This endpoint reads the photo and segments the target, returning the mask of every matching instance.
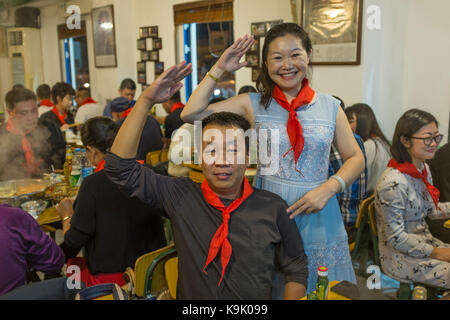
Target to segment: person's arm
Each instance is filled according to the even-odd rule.
[[[334,143],[344,162],[339,171],[335,174],[344,180],[346,187],[350,186],[361,174],[364,169],[365,163],[363,154],[355,139],[350,127],[346,116],[342,108],[338,108],[336,119],[336,125]],[[329,199],[341,191],[341,185],[337,180],[330,178],[323,184],[305,194],[300,200],[296,202],[288,209],[291,219],[301,213],[311,213],[320,211],[325,206]]]
[[[196,120],[200,120],[209,115],[215,112],[224,111],[233,112],[245,117],[251,121],[252,117],[252,113],[251,102],[248,94],[243,94],[209,105],[209,99],[217,83],[213,78],[219,79],[225,72],[234,72],[249,64],[246,62],[239,62],[245,53],[250,49],[254,42],[253,36],[249,37],[247,35],[243,38],[239,38],[228,48],[225,51],[209,72],[210,76],[206,75],[191,95],[181,114],[181,119],[185,122],[192,123]]]
[[[284,300],[298,300],[305,296],[306,294],[306,289],[305,285],[299,283],[293,282],[289,282],[285,284],[284,295]]]

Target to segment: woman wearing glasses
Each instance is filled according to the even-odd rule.
[[[425,161],[433,158],[437,148],[443,137],[438,130],[438,123],[434,116],[427,112],[416,109],[412,109],[403,114],[396,125],[391,152],[393,157],[378,182],[375,192],[375,205],[379,240],[380,258],[384,273],[393,278],[403,281],[413,281],[446,288],[450,288],[450,244],[446,244],[432,236],[424,218],[439,219],[450,218],[450,202],[439,203],[439,190],[432,185],[431,173]]]

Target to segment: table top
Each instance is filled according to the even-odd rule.
[[[61,221],[60,217],[58,213],[54,207],[53,207],[45,209],[39,216],[38,215],[37,221],[41,226],[43,225],[50,224],[56,222]]]

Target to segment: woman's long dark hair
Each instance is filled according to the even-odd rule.
[[[119,129],[119,125],[112,120],[106,117],[102,117],[98,116],[90,119],[85,122],[81,129],[81,139],[84,146],[90,146],[96,148],[103,153],[106,153],[112,145]]]
[[[390,144],[380,128],[375,115],[372,109],[369,105],[362,103],[357,103],[346,109],[346,113],[347,112],[355,114],[357,124],[355,133],[361,137],[365,141],[371,138],[378,137],[388,146],[390,146]]]
[[[269,76],[268,69],[266,64],[269,46],[274,39],[290,34],[298,38],[302,41],[302,45],[308,54],[312,52],[312,43],[306,31],[295,23],[282,23],[271,28],[265,36],[262,53],[262,68],[259,74],[256,84],[258,91],[262,93],[260,103],[267,108],[270,103],[275,83]],[[308,65],[310,71],[311,58]]]
[[[397,122],[393,138],[393,142],[390,150],[393,157],[398,163],[408,162],[412,162],[411,156],[409,154],[406,148],[401,141],[401,137],[406,137],[404,138],[409,139],[418,131],[423,127],[429,124],[434,122],[438,127],[438,122],[435,117],[431,114],[425,111],[417,109],[412,109],[405,112],[400,118]]]

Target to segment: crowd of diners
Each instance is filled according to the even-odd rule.
[[[398,119],[391,141],[384,135],[370,106],[361,102],[347,107],[341,98],[312,89],[307,76],[313,48],[308,34],[295,23],[282,23],[268,30],[262,49],[262,69],[254,88],[248,85],[231,98],[210,100],[217,82],[225,72],[236,72],[248,64],[241,59],[256,40],[251,36],[240,37],[226,49],[196,88],[184,106],[180,99],[181,81],[192,72],[192,66],[184,61],[169,68],[134,100],[136,86],[132,79],[124,79],[119,89],[119,96],[103,107],[90,97],[88,88],[75,90],[65,82],[40,86],[36,93],[17,85],[6,96],[7,120],[0,127],[0,180],[36,177],[63,167],[66,145],[65,134],[69,129],[79,134],[89,160],[96,172],[84,179],[75,201],[68,198],[57,204],[64,240],[59,246],[43,231],[32,216],[20,209],[4,204],[0,205],[0,244],[0,275],[0,298],[39,296],[43,286],[51,287],[56,279],[42,281],[37,287],[27,282],[27,269],[59,273],[64,265],[80,267],[83,284],[88,287],[111,282],[124,286],[123,273],[127,267],[133,267],[137,258],[166,245],[162,218],[170,218],[178,261],[177,299],[299,299],[315,289],[318,266],[327,266],[329,280],[357,282],[348,246],[355,238],[355,224],[362,201],[374,195],[381,267],[386,275],[402,282],[419,282],[450,290],[450,240],[442,225],[450,216],[450,152],[448,143],[438,148],[443,139],[436,117],[420,108],[409,109]],[[201,121],[201,167],[205,180],[199,184],[188,178],[189,170],[170,158],[168,174],[159,174],[144,161],[147,153],[165,148],[193,150],[194,121]],[[272,149],[271,160],[279,165],[276,171],[266,175],[260,163],[252,183],[244,176],[253,146],[244,133],[252,129],[279,133],[279,140],[261,141]],[[163,118],[149,115],[155,104],[162,104],[169,116]],[[181,141],[181,129],[191,133],[192,140]],[[76,112],[70,112],[74,98],[77,105]]]

